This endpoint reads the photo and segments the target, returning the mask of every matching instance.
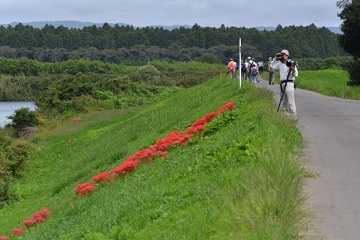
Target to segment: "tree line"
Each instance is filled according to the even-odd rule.
[[[260,60],[265,60],[284,48],[289,49],[291,55],[297,58],[323,58],[347,55],[339,45],[338,39],[339,35],[332,32],[325,27],[319,28],[312,24],[308,26],[295,26],[283,27],[279,24],[274,31],[258,30],[254,28],[236,27],[201,27],[196,24],[190,28],[181,27],[171,30],[164,29],[160,27],[154,27],[136,28],[132,26],[124,26],[116,25],[112,27],[108,23],[104,23],[102,27],[93,26],[85,27],[81,29],[69,28],[63,26],[55,27],[51,25],[46,25],[41,29],[19,23],[15,26],[0,27],[0,56],[11,58],[19,58],[24,57],[44,62],[56,62],[82,58],[90,60],[96,60],[104,62],[134,64],[141,65],[150,60],[161,60],[190,61],[205,54],[212,54],[218,57],[218,61],[224,63],[230,58],[237,58],[239,50],[239,38],[242,38],[242,56],[250,56]]]

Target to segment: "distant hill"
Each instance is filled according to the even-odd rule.
[[[70,29],[73,28],[81,29],[85,27],[92,26],[94,25],[98,27],[102,27],[105,23],[84,22],[76,21],[38,21],[36,22],[30,22],[22,23],[23,25],[27,25],[32,26],[36,28],[43,28],[46,24],[51,25],[55,27],[63,26]],[[177,25],[169,26],[156,25],[148,27],[157,27],[170,30],[181,27],[191,28],[187,25]],[[116,24],[120,26],[128,26],[131,24],[123,23],[107,23],[111,26],[115,26]],[[10,25],[14,27],[15,26],[21,22],[13,22],[9,24],[0,24],[1,25],[5,27],[9,26]]]
[[[69,21],[44,21],[30,22],[22,23],[23,25],[27,25],[32,26],[36,28],[43,28],[46,24],[51,25],[55,27],[61,26],[61,25],[70,29],[72,28],[76,28],[81,29],[88,26],[92,26],[94,25],[98,27],[102,27],[104,23],[84,22],[77,21],[73,21],[67,20]],[[148,26],[150,27],[161,27],[164,29],[170,30],[182,27],[188,28],[192,27],[188,25],[174,25],[170,26],[156,25]],[[263,26],[254,27],[260,31],[266,30],[269,31],[273,31],[277,28],[275,27]],[[339,27],[327,27],[330,31],[335,33],[338,34],[342,34],[342,33]],[[116,24],[120,26],[128,26],[131,24],[123,23],[107,23],[111,26],[115,26]],[[10,25],[14,27],[15,26],[21,22],[13,22],[9,24],[0,24],[1,25],[5,27],[9,26]]]
[[[92,26],[94,25],[98,27],[102,27],[104,23],[85,22],[75,21],[38,21],[34,22],[30,22],[22,23],[23,25],[27,25],[32,26],[36,28],[42,28],[46,25],[51,25],[55,27],[57,27],[61,26],[61,25],[70,29],[73,28],[77,28],[82,29],[83,27]],[[9,24],[1,24],[6,27],[9,25],[13,26],[13,27],[20,23],[21,22],[13,22]],[[119,23],[117,24],[121,26],[124,25],[129,25],[124,23],[123,23]],[[115,24],[111,24],[109,23],[110,26],[115,26]]]

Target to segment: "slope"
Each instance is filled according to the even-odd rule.
[[[226,78],[216,77],[201,85],[184,90],[159,103],[119,112],[118,116],[97,123],[93,122],[94,115],[84,116],[82,121],[73,122],[51,133],[42,133],[30,140],[39,147],[39,152],[32,160],[24,178],[16,187],[21,197],[19,202],[0,210],[0,234],[11,236],[11,230],[23,226],[22,222],[46,206],[52,213],[45,223],[25,229],[22,239],[250,239],[299,239],[306,219],[302,204],[301,189],[304,171],[298,160],[301,153],[302,138],[294,123],[281,114],[275,114],[276,104],[270,91],[259,89],[245,82],[240,90],[237,82]],[[235,109],[208,123],[204,132],[183,145],[175,145],[170,148],[166,160],[157,157],[152,164],[144,163],[133,172],[110,183],[97,184],[98,189],[88,196],[77,196],[74,190],[77,185],[91,180],[93,176],[116,167],[132,154],[142,149],[146,149],[174,130],[183,131],[205,115],[218,109],[229,101],[236,101]]]

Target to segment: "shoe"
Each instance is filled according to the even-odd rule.
[[[274,83],[271,84],[274,85]]]

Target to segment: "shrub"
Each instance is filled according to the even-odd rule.
[[[160,71],[158,71],[156,67],[152,65],[144,65],[146,66],[139,67],[138,71],[140,74],[142,80],[146,82],[156,79],[160,77]]]
[[[16,110],[14,114],[6,118],[13,120],[12,121],[12,123],[8,124],[8,125],[13,127],[14,129],[19,130],[25,127],[36,126],[37,124],[37,120],[35,112],[32,111],[28,108],[21,108],[17,110]]]
[[[348,72],[350,76],[350,80],[349,80],[348,84],[352,86],[359,86],[360,84],[360,74],[359,70],[360,66],[360,59],[354,59],[354,61],[346,65],[346,69]]]

